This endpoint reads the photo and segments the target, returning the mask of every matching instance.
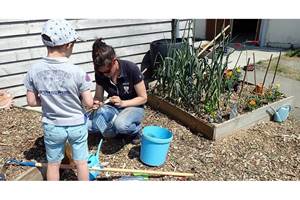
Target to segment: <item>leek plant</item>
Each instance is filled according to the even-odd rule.
[[[187,111],[200,116],[204,113],[208,114],[210,118],[215,119],[212,121],[218,121],[216,119],[220,110],[220,101],[223,97],[230,98],[230,94],[233,90],[226,89],[225,78],[224,74],[228,64],[228,60],[230,53],[226,53],[229,42],[229,37],[224,34],[219,42],[214,45],[212,60],[205,57],[203,58],[198,58],[196,50],[191,46],[187,40],[183,38],[181,48],[177,49],[170,49],[167,57],[163,59],[160,67],[156,70],[155,75],[157,82],[152,91],[155,94],[179,107],[183,108]]]

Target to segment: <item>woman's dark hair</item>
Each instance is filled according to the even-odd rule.
[[[112,63],[112,61],[116,56],[115,52],[112,46],[108,45],[102,41],[102,38],[98,38],[94,43],[92,49],[92,56],[94,67],[95,72],[97,73],[99,68],[104,67]]]

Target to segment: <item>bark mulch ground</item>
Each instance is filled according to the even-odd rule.
[[[262,122],[246,130],[241,130],[236,132],[232,135],[218,141],[211,141],[192,133],[185,127],[179,124],[175,121],[160,113],[147,108],[143,125],[157,125],[165,127],[173,131],[174,137],[170,147],[168,157],[164,165],[160,167],[148,167],[141,163],[139,159],[139,154],[140,146],[131,144],[124,138],[104,140],[100,155],[100,162],[109,162],[109,167],[132,169],[140,169],[166,171],[187,172],[194,173],[195,177],[187,179],[167,176],[156,178],[150,178],[150,180],[300,180],[300,122],[291,117],[283,123],[267,122]],[[40,113],[19,108],[13,108],[9,110],[0,110],[0,167],[9,158],[15,158],[21,160],[34,160],[40,162],[45,162],[45,152],[43,140],[43,135],[40,121],[41,117]],[[11,181],[29,168],[27,167],[13,166],[9,166],[6,172],[6,178]],[[100,139],[99,135],[89,135],[89,144],[90,150],[95,150]],[[109,173],[102,173],[100,180],[117,180],[113,178],[115,177],[127,174]],[[62,180],[76,180],[75,172],[69,171],[62,174]]]

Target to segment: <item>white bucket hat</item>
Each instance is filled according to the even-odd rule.
[[[53,47],[63,45],[74,41],[79,39],[78,33],[75,30],[71,24],[67,21],[63,19],[52,19],[47,21],[44,25],[42,29],[42,33],[41,34],[43,43],[47,46]]]

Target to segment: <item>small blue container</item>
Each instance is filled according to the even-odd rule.
[[[173,137],[173,135],[168,129],[157,126],[147,126],[143,128],[143,131],[141,143],[141,147],[140,160],[144,163],[150,166],[158,166],[162,165],[165,161],[167,156],[168,150]]]
[[[279,108],[278,109],[274,114],[274,121],[279,122],[284,122],[287,118],[289,115],[290,110],[291,112],[291,106],[289,105],[284,105],[286,106],[282,106]]]

